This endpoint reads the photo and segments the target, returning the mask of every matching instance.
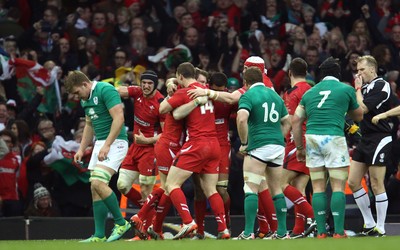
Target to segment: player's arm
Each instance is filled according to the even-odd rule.
[[[117,90],[118,92],[122,99],[123,98],[128,98],[129,96],[128,87],[126,86],[121,86],[117,88]]]
[[[171,96],[174,94],[177,89],[178,85],[177,83],[177,79],[175,78],[169,78],[165,83],[167,90],[168,95]]]
[[[281,130],[284,137],[285,137],[290,130],[291,128],[291,120],[292,116],[290,115],[286,115],[285,117],[281,118],[280,123],[281,121]]]
[[[138,132],[139,133],[134,135],[134,139],[136,144],[142,144],[146,145],[155,144],[159,138],[160,138],[161,134],[156,135],[152,137],[145,137],[143,133],[139,130]]]
[[[353,110],[349,110],[347,113],[351,119],[357,122],[360,122],[363,118],[364,111],[363,110],[360,105],[360,107],[356,108],[358,109]]]
[[[208,96],[209,99],[215,100],[226,103],[230,104],[234,104],[238,102],[242,94],[237,90],[231,93],[223,91],[215,91],[213,90],[200,88],[196,87],[196,89],[192,89],[188,90],[188,94],[192,99],[201,96]]]
[[[292,128],[293,136],[295,143],[297,149],[299,150],[304,149],[303,140],[302,129],[302,125],[306,119],[306,113],[303,105],[298,105],[292,119]]]
[[[368,113],[369,111],[368,107],[365,105],[363,95],[362,97],[361,89],[357,88],[359,89],[356,89],[356,96],[357,102],[361,108],[364,114]]]
[[[196,107],[200,105],[204,105],[208,100],[207,96],[200,96],[202,97],[198,97],[187,103],[178,107],[179,108],[174,109],[172,113],[175,120],[180,120],[184,118],[192,112]]]
[[[356,91],[356,98],[357,102],[362,109],[364,114],[368,113],[369,111],[368,107],[365,105],[363,96],[361,91],[362,83],[363,82],[362,77],[358,74],[357,73],[354,82],[355,87]]]
[[[372,118],[372,123],[376,124],[374,125],[378,124],[379,120],[386,119],[390,117],[396,116],[400,116],[400,106],[398,106],[396,107],[391,109],[387,111],[377,115]]]
[[[168,99],[170,98],[166,97],[160,104],[159,111],[160,114],[165,114],[173,110],[173,107],[168,103]]]
[[[237,120],[236,118],[238,134],[240,139],[241,143],[242,146],[246,146],[248,143],[248,122],[249,114],[248,110],[244,109],[239,109],[239,111],[237,113]]]

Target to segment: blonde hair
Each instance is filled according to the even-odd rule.
[[[362,61],[366,61],[367,65],[373,67],[375,70],[376,73],[378,69],[378,65],[376,60],[373,56],[367,55],[365,55],[360,57],[355,61],[358,63]]]
[[[73,87],[78,86],[82,86],[83,84],[83,82],[90,82],[89,78],[83,73],[80,71],[76,70],[74,71],[70,71],[67,76],[64,83],[65,88],[68,93],[71,93]]]

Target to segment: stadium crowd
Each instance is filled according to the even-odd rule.
[[[82,108],[79,99],[86,101],[88,97],[67,84],[72,72],[83,72],[90,81],[84,88],[95,86],[94,81],[105,82],[116,87],[124,108],[124,130],[128,136],[130,147],[117,175],[98,170],[96,181],[106,180],[118,200],[123,194],[141,211],[130,219],[138,239],[162,238],[162,221],[173,205],[184,223],[176,239],[188,236],[204,239],[204,217],[211,211],[217,219],[219,239],[231,238],[229,214],[246,214],[246,227],[237,239],[266,238],[302,238],[317,227],[324,238],[325,220],[314,214],[316,208],[311,203],[312,190],[307,169],[288,168],[284,165],[306,147],[286,134],[286,153],[282,137],[273,138],[282,148],[282,159],[260,158],[257,150],[269,145],[247,145],[256,133],[244,131],[242,122],[251,121],[251,98],[246,99],[246,91],[261,82],[284,100],[288,112],[279,112],[280,117],[306,117],[295,112],[303,93],[329,76],[354,88],[354,102],[350,111],[360,107],[368,121],[367,130],[351,115],[346,116],[343,129],[349,154],[355,158],[351,164],[363,169],[355,172],[350,169],[348,195],[354,196],[364,218],[363,234],[383,236],[386,213],[400,213],[400,178],[398,150],[399,124],[397,114],[386,111],[399,105],[400,83],[400,0],[335,0],[331,1],[299,0],[84,0],[73,1],[53,0],[34,1],[27,0],[16,1],[0,0],[0,216],[92,216],[104,211],[93,192],[93,177],[90,173],[92,152],[100,155],[94,144],[86,142],[88,118],[95,115]],[[378,155],[384,168],[367,172],[369,165],[375,166],[374,160],[366,159],[371,152],[359,150],[370,143],[362,135],[372,131],[376,134],[367,138],[378,142],[390,136],[391,148]],[[372,87],[364,87],[366,83],[382,86],[388,96],[381,96],[384,109],[370,112],[377,100],[368,99]],[[117,220],[111,241],[118,239],[128,228],[114,207],[109,209]],[[286,207],[294,207],[295,225],[290,235],[286,235]],[[87,241],[106,241],[99,222],[99,216],[94,235]],[[267,164],[267,178],[250,167],[256,161]],[[193,147],[202,156],[198,162],[183,152]],[[302,82],[296,103],[290,96],[298,82]],[[215,127],[211,117],[200,119],[199,115],[215,109]],[[107,206],[114,203],[114,196],[103,199],[101,192],[96,190]],[[332,186],[332,199],[342,199],[336,192],[343,189]],[[347,174],[330,173],[330,178],[347,179]],[[378,215],[376,224],[368,208],[369,204]],[[184,130],[191,135],[184,145],[181,135]],[[333,233],[339,238],[345,234],[340,226]],[[321,190],[313,198],[326,203]],[[281,183],[275,183],[273,176],[286,176]],[[314,186],[321,175],[310,175]],[[199,138],[211,138],[205,147]],[[213,147],[214,152],[203,152],[201,148]],[[160,177],[159,189],[152,189],[157,181]],[[284,164],[283,174],[275,171]],[[259,229],[253,232],[256,217]],[[82,140],[90,147],[80,148]],[[189,95],[179,88],[190,88]],[[381,124],[376,132],[372,124]],[[385,113],[374,121],[372,116]],[[261,70],[261,80],[254,68]],[[219,173],[212,169],[219,164]],[[218,151],[213,143],[222,145]],[[171,154],[179,156],[174,162]],[[373,72],[362,71],[373,67]],[[131,187],[135,182],[140,188]],[[369,187],[367,196],[364,187]],[[379,85],[374,82],[379,77]]]

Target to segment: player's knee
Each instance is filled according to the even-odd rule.
[[[360,188],[358,188],[360,185],[360,183],[358,183],[352,179],[348,179],[348,185],[350,189],[354,192],[358,190]]]
[[[224,180],[222,181],[218,181],[217,184],[217,190],[220,195],[223,196],[226,194],[227,194],[227,190],[229,181],[228,180]]]
[[[117,187],[120,192],[124,194],[127,194],[132,187],[133,180],[131,176],[130,176],[128,172],[121,170],[120,169],[120,173],[117,182]]]
[[[95,168],[91,173],[90,180],[92,188],[98,188],[99,185],[101,185],[101,183],[105,183],[107,186],[112,176],[110,173],[103,169],[99,168]]]
[[[313,172],[315,171],[310,171],[310,176],[311,180],[315,181],[316,180],[324,180],[326,177],[326,175],[325,171],[321,171]]]
[[[329,170],[329,174],[330,178],[336,179],[342,181],[347,181],[348,177],[348,171],[346,170],[347,171],[336,169],[331,169],[333,170]]]
[[[256,174],[246,171],[243,172],[244,178],[244,188],[243,188],[245,193],[256,193],[258,192],[258,188],[255,187],[258,187],[260,185],[263,180],[265,180],[265,176]],[[254,187],[251,187],[252,186]]]
[[[139,183],[142,185],[154,185],[156,182],[156,176],[151,176],[139,175]]]

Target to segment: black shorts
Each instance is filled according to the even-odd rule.
[[[369,134],[371,135],[366,135],[362,137],[360,142],[357,146],[353,153],[352,158],[355,161],[364,163],[368,166],[385,166],[391,161],[392,143],[392,136],[389,134]]]

